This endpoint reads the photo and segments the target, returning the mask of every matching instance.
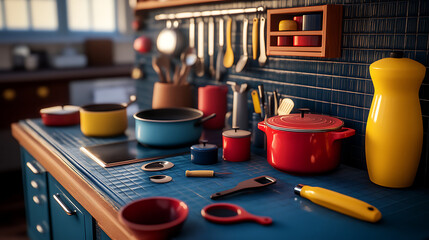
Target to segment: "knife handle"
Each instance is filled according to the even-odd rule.
[[[253,60],[255,60],[257,59],[258,41],[258,18],[254,18],[253,20],[252,35],[252,42],[253,56]]]
[[[186,170],[185,172],[185,176],[188,177],[214,177],[215,173],[213,170]]]
[[[365,202],[340,193],[319,187],[313,187],[305,185],[299,184],[294,189],[295,193],[303,197],[308,199],[314,203],[346,215],[362,220],[370,222],[376,222],[381,219],[382,215],[378,209],[371,205]]]
[[[261,113],[260,103],[259,98],[258,92],[255,90],[254,89],[251,93],[254,109],[254,112],[257,113]]]

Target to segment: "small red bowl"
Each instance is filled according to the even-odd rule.
[[[164,197],[151,197],[134,201],[122,207],[119,213],[119,218],[121,222],[134,232],[139,239],[150,239],[159,240],[168,239],[178,234],[189,213],[188,206],[182,201],[174,198]]]
[[[79,108],[80,107],[67,105],[68,106],[57,106],[46,108],[41,109],[40,112],[43,124],[47,126],[64,126],[75,125],[80,123],[80,117]]]

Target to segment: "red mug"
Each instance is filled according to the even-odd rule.
[[[227,111],[227,94],[228,90],[227,86],[223,86],[207,85],[207,86],[198,88],[198,109],[204,113],[204,116],[207,116],[213,113],[216,113],[216,117],[207,121],[203,124],[204,128],[211,129],[223,129],[225,122],[225,115]]]
[[[238,128],[234,128],[233,130],[227,130],[222,133],[223,139],[223,159],[227,161],[238,162],[245,161],[250,159],[251,132],[243,130],[238,130]]]

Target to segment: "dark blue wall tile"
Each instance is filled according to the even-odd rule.
[[[282,97],[289,97],[294,100],[296,108],[303,107],[309,107],[314,112],[338,117],[344,121],[346,126],[356,130],[356,136],[346,140],[344,144],[342,160],[349,165],[366,168],[364,144],[366,123],[374,93],[374,88],[369,72],[369,65],[380,59],[388,57],[391,50],[403,50],[405,57],[413,59],[421,63],[427,67],[429,63],[429,1],[424,0],[275,0],[273,1],[264,1],[268,8],[295,7],[326,4],[343,4],[344,8],[341,57],[333,59],[281,56],[269,56],[267,64],[263,67],[259,66],[258,62],[250,59],[244,71],[237,74],[234,69],[229,69],[225,79],[221,83],[226,80],[235,81],[239,83],[248,83],[251,88],[256,88],[258,84],[264,84],[265,88],[270,91],[277,89]],[[215,4],[190,6],[149,11],[145,19],[146,27],[135,35],[147,35],[155,42],[157,34],[165,27],[165,23],[161,21],[155,21],[154,16],[161,13],[168,13],[215,9],[240,8],[260,5],[260,1],[247,1],[243,2],[234,1]],[[157,76],[151,66],[151,54],[138,54],[136,58],[136,64],[141,66],[146,77],[137,81],[137,89],[139,96],[139,107],[150,109],[153,83],[157,81]],[[425,122],[429,125],[429,78],[427,73],[420,91],[421,107]],[[233,38],[234,56],[237,60],[242,52],[241,31],[241,22],[234,16],[237,21],[234,27]],[[429,183],[429,152],[428,139],[423,149],[422,160],[425,164],[420,166],[419,173],[423,172]],[[207,76],[201,78],[192,76],[189,81],[197,86],[209,84],[218,84]],[[188,36],[188,21],[184,20],[179,28],[185,36]],[[251,33],[248,32],[248,50],[251,54]],[[232,108],[232,95],[230,90],[228,97],[228,107]],[[252,19],[257,14],[248,14],[247,18]],[[428,136],[428,126],[425,126],[425,136]],[[251,109],[251,102],[249,93],[249,109]],[[156,54],[155,47],[151,53]]]

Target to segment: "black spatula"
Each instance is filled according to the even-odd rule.
[[[276,179],[272,177],[268,176],[260,176],[255,178],[254,178],[243,181],[237,184],[234,188],[220,192],[212,194],[210,197],[212,199],[217,199],[224,196],[244,190],[256,188],[264,187],[268,185],[276,183]]]

